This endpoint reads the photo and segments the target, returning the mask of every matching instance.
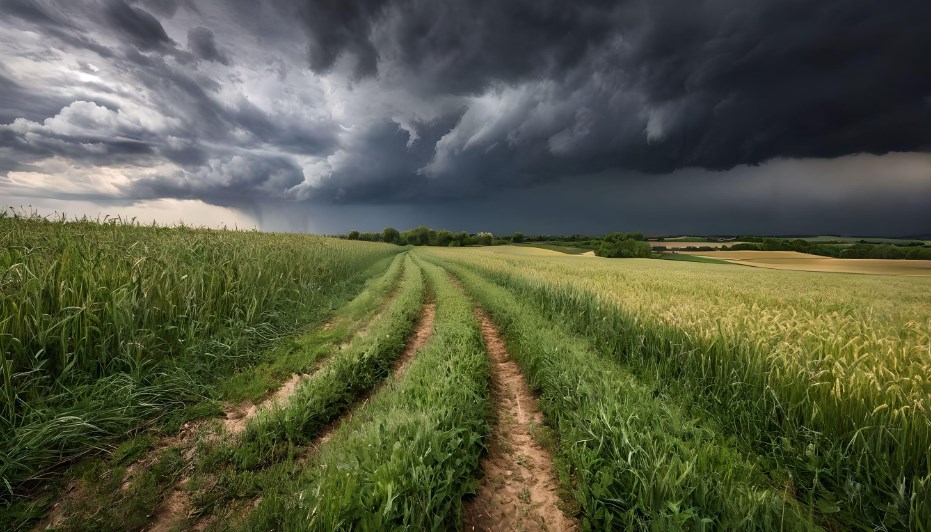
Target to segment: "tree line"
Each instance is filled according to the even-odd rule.
[[[752,237],[740,237],[743,242],[721,249],[738,250],[783,251],[794,251],[804,253],[838,258],[904,259],[923,260],[931,260],[931,247],[922,242],[884,243],[875,243],[863,240],[853,244],[837,243],[810,242],[802,239],[783,239]]]

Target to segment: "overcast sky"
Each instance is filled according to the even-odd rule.
[[[327,233],[425,224],[457,230],[536,233],[640,230],[655,233],[931,234],[931,3],[927,0],[693,0],[584,1],[538,0],[350,0],[0,0],[0,206],[32,206],[42,212],[130,215],[140,219]]]

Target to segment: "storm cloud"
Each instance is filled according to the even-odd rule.
[[[723,188],[748,181],[746,189],[761,195],[754,208],[779,212],[806,193],[802,183],[819,192],[827,181],[837,200],[859,209],[875,182],[887,186],[882,205],[911,204],[915,197],[931,200],[931,175],[903,185],[892,166],[850,167],[857,154],[926,153],[931,149],[931,70],[925,66],[931,47],[931,3],[916,0],[882,4],[869,0],[646,1],[456,0],[436,3],[413,0],[222,2],[91,0],[77,2],[9,0],[0,3],[0,193],[50,198],[79,197],[126,202],[172,198],[239,207],[275,204],[321,212],[351,206],[414,209],[440,203],[449,220],[467,219],[470,207],[502,196],[544,203],[539,194],[581,199],[587,189],[645,191],[674,174],[683,200],[708,202],[707,227],[721,227],[713,213]],[[811,173],[792,176],[793,195],[767,193],[778,180],[771,171],[749,171],[757,165]],[[928,221],[915,212],[910,218],[897,212],[889,231],[928,232]],[[607,229],[613,208],[599,197],[600,215],[590,213],[593,229]],[[848,178],[817,165],[785,166],[790,160],[821,160],[847,170]],[[535,217],[530,206],[513,210],[529,221]],[[889,155],[884,160],[894,166],[905,159]]]

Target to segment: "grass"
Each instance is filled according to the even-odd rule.
[[[320,321],[402,248],[306,236],[139,226],[125,223],[52,222],[37,218],[1,217],[0,222],[0,430],[0,472],[4,520],[31,516],[33,505],[22,508],[19,496],[60,475],[60,465],[85,453],[109,449],[126,434],[152,427],[177,428],[184,420],[216,411],[216,383],[261,359],[268,347],[306,326]]]
[[[929,463],[931,459],[931,423],[928,418],[931,310],[925,303],[930,283],[886,277],[836,276],[735,268],[662,261],[598,261],[518,257],[472,251],[429,250],[445,260],[465,264],[536,305],[550,320],[568,325],[574,334],[588,339],[597,350],[625,365],[636,375],[669,383],[678,395],[691,396],[701,416],[714,422],[724,433],[745,442],[775,470],[783,468],[792,474],[794,492],[816,513],[845,526],[915,527],[931,520]]]
[[[387,376],[393,362],[402,352],[420,314],[425,294],[425,289],[420,269],[407,257],[401,290],[384,314],[375,320],[370,331],[366,335],[359,337],[327,361],[324,366],[299,387],[286,405],[265,411],[248,424],[245,432],[233,451],[234,460],[242,470],[266,466],[296,445],[304,445],[357,398]]]
[[[717,259],[709,257],[677,253],[654,253],[652,258],[667,260],[687,262],[709,263],[712,264],[728,264],[727,261]]]
[[[528,247],[534,247],[572,255],[577,255],[585,253],[592,250],[592,248],[579,247],[575,247],[543,242],[542,242],[540,243],[535,243],[519,244],[519,246]]]
[[[657,391],[663,387],[661,381],[639,379],[618,365],[597,354],[590,343],[555,324],[528,303],[521,303],[512,293],[464,267],[451,265],[470,291],[503,327],[510,353],[514,356],[533,387],[540,392],[541,407],[549,424],[557,431],[562,481],[568,485],[581,510],[582,526],[587,529],[634,528],[713,528],[720,529],[755,528],[800,530],[817,528],[799,505],[784,496],[766,475],[764,464],[757,456],[745,456],[711,424],[692,417],[666,397],[658,398]]]
[[[555,453],[560,479],[583,529],[927,529],[931,519],[931,305],[931,279],[791,272],[674,260],[599,260],[525,246],[455,249],[419,249],[301,236],[0,218],[0,272],[0,467],[7,491],[0,514],[0,528],[17,529],[35,522],[57,498],[63,498],[66,529],[136,529],[150,527],[153,513],[180,490],[190,503],[172,525],[220,529],[431,529],[459,527],[462,499],[474,490],[490,418],[487,360],[470,296],[491,314],[540,402],[547,425],[535,427]],[[262,400],[294,373],[306,374],[287,401],[261,409],[241,433],[227,433],[219,420],[198,422],[178,431],[184,420],[223,415],[223,404]],[[403,373],[390,375],[428,298],[436,301],[435,333]]]
[[[177,480],[177,475],[152,475],[144,464],[149,461],[157,463],[161,458],[142,455],[153,444],[148,436],[142,435],[122,444],[106,459],[95,457],[72,468],[68,475],[81,495],[69,498],[66,513],[70,516],[65,522],[66,528],[131,529],[144,525],[160,503],[170,494]],[[373,316],[396,287],[404,269],[406,255],[397,255],[383,274],[370,280],[364,290],[351,301],[338,309],[325,328],[314,328],[290,339],[270,351],[265,362],[239,372],[219,390],[222,394],[227,390],[232,398],[262,399],[270,389],[277,388],[284,379],[294,373],[310,370],[324,357],[339,349],[339,343],[350,340]],[[228,458],[233,449],[224,446],[223,433],[215,424],[207,423],[191,438],[179,438],[177,442],[156,450],[158,455],[186,456],[180,468],[193,470],[192,455],[204,462]],[[221,498],[215,494],[230,483],[215,481],[207,485],[200,475],[191,488],[201,499],[217,504]],[[123,482],[126,466],[142,460],[135,467],[143,472],[128,479],[124,489]],[[414,283],[409,287],[422,296],[422,287],[417,273],[413,272]],[[261,381],[271,375],[278,376],[266,385],[250,384],[249,378]]]
[[[308,466],[300,470],[295,479],[271,486],[242,528],[251,529],[291,529],[314,530],[354,529],[423,529],[452,528],[458,521],[462,496],[474,486],[473,476],[482,450],[482,438],[488,431],[487,361],[471,304],[458,287],[450,283],[446,273],[434,266],[423,265],[437,297],[436,333],[417,356],[402,380],[393,381],[338,431]]]

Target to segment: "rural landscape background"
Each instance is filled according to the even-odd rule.
[[[926,67],[931,3],[907,0],[888,5],[862,0],[739,2],[362,1],[0,0],[0,530],[931,530],[931,71]]]

